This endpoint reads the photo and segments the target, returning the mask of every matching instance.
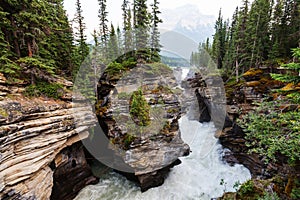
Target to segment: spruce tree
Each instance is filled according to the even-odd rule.
[[[124,20],[123,29],[124,34],[123,39],[124,37],[124,53],[128,53],[128,52],[133,50],[134,46],[133,41],[133,33],[131,20],[132,20],[131,10],[130,7],[127,7],[128,5],[124,3],[123,6],[124,6],[123,13]]]
[[[118,25],[116,32],[117,41],[118,47],[118,54],[121,55],[124,53],[124,49],[122,43],[123,45],[122,35],[121,31],[119,26]]]
[[[158,29],[159,22],[160,23],[162,23],[162,21],[159,17],[158,15],[162,12],[159,11],[159,4],[158,0],[154,0],[153,4],[151,5],[152,9],[152,17],[151,22],[152,20],[151,40],[150,44],[151,46],[151,60],[155,62],[161,61],[160,60],[160,56],[159,54],[161,46],[160,43],[160,33]]]
[[[300,46],[300,39],[299,41],[300,35],[300,1],[298,0],[285,0],[284,7],[284,12],[282,20],[282,29],[284,32],[284,39],[283,43],[285,54],[285,55],[290,56],[290,49],[293,48]]]
[[[233,70],[235,65],[235,60],[237,56],[236,53],[237,37],[238,19],[239,15],[239,11],[238,7],[237,7],[232,17],[232,19],[230,27],[229,26],[227,35],[226,44],[226,49],[227,49],[225,54],[224,59],[223,65],[226,66],[226,72],[228,76],[230,72],[231,74],[231,70]]]
[[[119,54],[118,49],[118,44],[117,37],[113,24],[111,24],[111,28],[109,37],[108,46],[108,57],[110,61],[112,61],[116,59]]]
[[[249,0],[243,0],[243,4],[240,10],[239,10],[237,26],[236,28],[235,35],[236,40],[235,41],[235,62],[235,67],[236,81],[238,81],[238,76],[239,78],[240,71],[244,72],[248,57],[246,46],[245,37],[246,39],[247,34],[246,30],[248,22],[249,2]],[[242,69],[240,69],[241,67],[242,65]]]
[[[108,21],[107,17],[108,13],[106,9],[106,0],[98,0],[100,8],[99,7],[99,12],[98,16],[100,21],[100,32],[101,46],[104,56],[107,56],[107,48],[109,36],[109,32],[108,27],[107,25]]]
[[[269,53],[268,58],[273,62],[280,56],[285,55],[283,54],[284,48],[283,50],[282,42],[284,38],[282,38],[283,34],[282,35],[281,24],[281,20],[283,16],[283,1],[281,0],[277,0],[277,1],[273,10],[272,18],[271,31],[271,49]]]
[[[1,6],[0,4],[0,18],[4,20],[1,20],[0,23],[0,72],[7,74],[15,74],[17,70],[21,69],[20,68],[13,60],[13,55],[11,51],[10,52],[10,47],[8,41],[5,40],[5,35],[2,30],[2,29],[6,30],[10,27],[10,23],[8,19],[6,18],[8,14],[7,12],[3,12],[3,10]]]
[[[40,57],[47,59],[55,59],[55,69],[56,73],[64,74],[69,77],[71,76],[77,66],[77,59],[75,54],[77,53],[75,47],[73,43],[74,39],[73,32],[68,20],[66,13],[63,6],[63,0],[49,0],[47,10],[48,11],[47,18],[51,22],[48,27],[46,33],[47,37],[40,43],[39,48],[39,53]],[[55,55],[55,57],[52,56]]]
[[[86,40],[87,36],[85,34],[86,26],[84,22],[84,18],[82,14],[83,10],[82,12],[81,4],[80,0],[76,0],[76,13],[74,21],[77,23],[76,30],[78,31],[75,33],[76,37],[76,41],[78,44],[78,48],[79,64],[81,64],[88,54],[89,52],[89,48],[86,42]]]
[[[31,74],[32,82],[38,74],[48,73],[49,76],[50,74],[61,72],[62,69],[68,76],[73,66],[73,54],[74,47],[72,44],[73,40],[72,31],[69,25],[67,17],[63,8],[63,0],[33,0],[20,3],[13,1],[3,1],[1,4],[0,12],[5,14],[1,16],[1,30],[3,37],[0,37],[6,41],[4,43],[7,47],[1,58],[7,57],[6,61],[7,67],[14,63],[18,63],[22,66],[23,72],[23,76],[25,79],[26,74]]]
[[[150,19],[149,14],[147,10],[147,1],[145,0],[135,0],[134,3],[134,14],[135,22],[134,26],[135,30],[135,41],[137,53],[137,59],[140,61],[148,61],[150,56],[149,47],[149,39]]]
[[[270,45],[270,32],[269,28],[270,26],[271,16],[270,12],[271,8],[270,1],[268,0],[257,0],[253,2],[251,9],[249,13],[249,19],[247,29],[246,28],[247,34],[247,47],[250,57],[250,62],[248,67],[254,67],[254,66],[258,67],[262,62],[262,61],[266,59],[269,53]]]
[[[219,16],[216,22],[215,27],[215,33],[212,48],[212,53],[213,57],[216,61],[218,69],[221,69],[223,65],[223,59],[225,55],[226,50],[225,47],[226,37],[227,23],[223,21],[221,10],[219,12]]]
[[[98,35],[97,30],[96,32],[95,28],[92,34],[94,42],[94,46],[97,47],[99,46]]]

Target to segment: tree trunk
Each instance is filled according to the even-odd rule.
[[[28,53],[28,57],[32,57],[33,56],[32,49],[30,42],[27,42]]]
[[[236,51],[236,58],[235,63],[236,67],[235,65],[236,71],[236,82],[240,81],[239,80],[238,78],[239,74],[239,67],[238,58],[239,50],[239,46],[237,46]]]
[[[16,32],[17,28],[17,27],[14,21],[14,19],[12,15],[11,18],[11,24],[13,28],[13,36],[14,46],[15,52],[19,58],[20,57],[21,57],[20,49],[19,46],[18,41],[17,30]]]
[[[239,80],[238,75],[239,77],[239,64],[237,58],[236,60],[235,64],[236,62],[236,68],[235,66],[236,70],[236,82],[240,81]]]

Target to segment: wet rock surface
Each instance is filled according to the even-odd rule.
[[[54,168],[54,172],[53,177],[54,180],[52,192],[50,199],[57,200],[73,199],[81,189],[87,185],[94,184],[98,183],[98,178],[94,177],[91,171],[91,169],[86,160],[82,143],[79,142],[74,144],[70,147],[68,147],[61,151],[56,157],[55,161],[50,166]]]

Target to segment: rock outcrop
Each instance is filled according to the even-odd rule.
[[[250,170],[253,178],[259,177],[260,178],[269,178],[279,171],[286,172],[288,171],[285,163],[286,163],[285,158],[277,158],[282,161],[275,163],[271,163],[267,164],[264,162],[262,157],[254,153],[249,154],[249,149],[246,145],[246,135],[242,128],[236,123],[237,119],[241,118],[246,114],[252,111],[255,107],[254,102],[261,102],[264,95],[269,94],[271,90],[281,88],[284,86],[281,82],[271,79],[268,69],[251,69],[245,73],[239,83],[228,83],[225,85],[226,91],[226,115],[223,119],[224,119],[223,125],[218,127],[219,129],[216,133],[216,137],[218,137],[220,142],[224,148],[229,149],[224,153],[223,157],[229,164],[233,165],[237,163],[242,164]],[[216,110],[215,102],[211,100],[212,96],[206,91],[215,84],[209,85],[209,80],[202,78],[198,73],[187,81],[194,90],[196,90],[198,103],[199,103],[199,110],[205,110],[200,117],[209,119],[207,113],[207,109],[212,117],[212,111]],[[211,119],[216,123],[215,118]],[[268,98],[273,98],[270,94]],[[292,106],[288,105],[286,109]]]
[[[203,75],[199,73],[195,73],[194,76],[190,77],[185,81],[183,83],[183,87],[189,92],[190,96],[196,96],[198,106],[197,107],[199,115],[199,122],[208,122],[213,121],[215,125],[218,129],[222,129],[224,125],[226,117],[226,102],[224,86],[221,77],[214,75],[211,76],[207,75]]]
[[[176,163],[178,163],[178,157],[189,155],[189,146],[183,142],[180,136],[178,122],[181,115],[181,110],[179,97],[177,93],[178,91],[176,80],[171,69],[163,67],[157,71],[150,66],[146,65],[142,65],[126,73],[121,79],[114,83],[109,82],[107,77],[103,77],[100,82],[101,97],[99,101],[100,106],[98,116],[102,128],[114,145],[111,148],[118,152],[121,148],[123,153],[119,155],[130,169],[128,172],[135,175],[143,191],[162,184],[170,168]],[[147,102],[151,108],[149,112],[151,123],[147,126],[140,126],[132,117],[130,113],[130,104],[133,92],[139,89],[143,89],[143,95]]]
[[[80,147],[80,140],[87,137],[89,128],[96,124],[96,119],[90,107],[84,104],[79,104],[75,105],[69,102],[44,98],[26,98],[21,95],[22,87],[7,84],[4,76],[0,74],[0,91],[1,96],[0,109],[0,199],[50,199],[53,186],[60,187],[60,191],[63,190],[66,198],[60,198],[63,196],[55,196],[55,199],[71,199],[72,194],[76,194],[84,185],[95,181],[84,161],[84,155]],[[68,181],[68,185],[60,185],[66,181]],[[65,180],[61,181],[61,176],[65,176]],[[81,178],[84,184],[79,183]],[[71,176],[75,177],[72,179],[67,179]],[[81,170],[79,166],[84,166]],[[77,182],[72,182],[75,178]],[[74,176],[73,172],[77,172]]]

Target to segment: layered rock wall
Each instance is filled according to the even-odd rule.
[[[74,144],[87,137],[89,128],[95,124],[96,120],[90,107],[84,104],[79,104],[75,105],[69,102],[44,98],[28,98],[24,97],[20,94],[21,88],[7,84],[3,74],[0,78],[1,101],[0,104],[0,199],[50,199],[54,183],[54,175],[58,169],[60,171],[69,160],[62,149],[69,148]],[[83,179],[91,176],[91,174],[84,174]],[[82,188],[71,189],[77,192]],[[77,150],[69,153],[70,158],[73,153],[79,150]],[[65,175],[69,173],[66,167]],[[76,157],[73,162],[78,163]],[[79,160],[85,155],[79,154],[82,156]]]

